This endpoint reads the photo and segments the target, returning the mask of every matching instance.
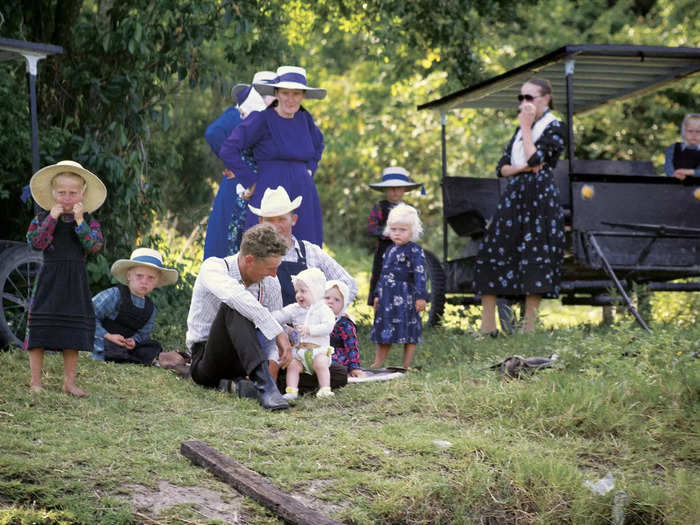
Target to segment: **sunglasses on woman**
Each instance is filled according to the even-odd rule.
[[[525,94],[519,94],[517,98],[520,103],[524,100],[530,102],[531,102],[536,98],[542,97],[544,95],[531,96],[533,95]]]

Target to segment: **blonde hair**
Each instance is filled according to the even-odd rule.
[[[407,224],[412,230],[411,240],[414,241],[418,240],[422,235],[423,231],[423,227],[417,211],[414,207],[403,203],[399,203],[389,213],[386,226],[383,233],[385,236],[389,236],[389,231],[390,225],[396,223]]]
[[[82,176],[78,174],[73,172],[66,171],[62,172],[56,174],[51,180],[51,186],[52,190],[56,190],[56,182],[59,177],[67,177],[79,180],[82,184],[82,191],[84,192],[87,186],[87,182]]]
[[[690,114],[686,114],[682,122],[681,127],[681,139],[684,144],[685,142],[685,131],[687,123],[692,120],[696,120],[700,121],[700,113],[688,113]]]

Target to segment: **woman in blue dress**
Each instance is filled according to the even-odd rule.
[[[263,111],[253,114],[237,127],[225,140],[220,151],[220,157],[242,185],[248,187],[255,186],[249,205],[258,208],[266,189],[282,186],[291,198],[302,197],[302,203],[298,211],[299,218],[291,233],[299,240],[305,240],[321,246],[323,241],[323,230],[320,200],[313,178],[324,149],[323,135],[315,124],[311,115],[301,105],[303,98],[320,99],[326,96],[324,89],[306,87],[305,69],[297,67],[283,66],[278,68],[276,81],[266,84],[255,84],[256,89],[263,95],[274,95],[278,100]],[[247,148],[252,148],[253,156],[258,168],[258,174],[240,157]],[[258,223],[258,217],[248,209],[245,230]]]
[[[482,310],[481,333],[496,336],[495,313],[497,296],[525,297],[525,316],[522,331],[528,333],[534,330],[537,312],[542,297],[557,298],[559,291],[564,245],[564,214],[559,202],[559,192],[553,178],[553,171],[564,148],[564,126],[551,113],[552,104],[551,87],[547,80],[531,78],[521,88],[518,99],[520,103],[519,126],[508,145],[497,167],[497,175],[508,179],[507,187],[502,193],[495,214],[486,231],[475,262],[474,291],[481,294]]]
[[[244,225],[247,200],[249,196],[247,189],[236,179],[231,171],[225,169],[212,208],[206,231],[203,259],[214,256],[222,258],[238,252]],[[231,106],[208,127],[204,137],[214,153],[218,156],[222,145],[227,136],[251,113],[265,109],[275,97],[263,97],[253,87],[253,83],[269,81],[276,77],[275,72],[261,71],[255,74],[251,84],[238,84],[232,88],[232,98],[237,101],[237,106]],[[242,158],[254,171],[256,167],[250,153]]]
[[[395,206],[388,215],[385,233],[393,242],[384,254],[381,273],[373,294],[373,301],[375,312],[374,323],[370,333],[371,340],[377,344],[375,359],[371,368],[382,366],[393,343],[404,344],[403,367],[407,369],[410,365],[417,345],[422,342],[422,332],[420,312],[425,311],[427,296],[424,250],[415,242],[422,234],[422,226],[416,210],[410,206],[400,203]]]

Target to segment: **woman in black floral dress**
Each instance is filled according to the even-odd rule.
[[[482,310],[481,333],[496,335],[495,312],[497,296],[526,297],[526,309],[522,331],[528,333],[534,330],[537,312],[542,297],[553,298],[558,297],[564,245],[564,215],[559,203],[559,193],[553,179],[553,171],[564,148],[565,128],[551,113],[552,104],[551,87],[547,80],[532,78],[523,85],[519,97],[519,126],[507,147],[497,167],[497,175],[508,179],[507,187],[501,195],[497,210],[485,233],[476,261],[473,289],[481,294]]]

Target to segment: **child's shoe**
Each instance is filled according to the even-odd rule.
[[[318,391],[316,395],[316,397],[320,398],[331,397],[335,395],[335,393],[331,391],[331,387],[321,387]]]
[[[288,401],[293,400],[298,398],[298,388],[290,387],[286,387],[284,396],[282,397]]]

